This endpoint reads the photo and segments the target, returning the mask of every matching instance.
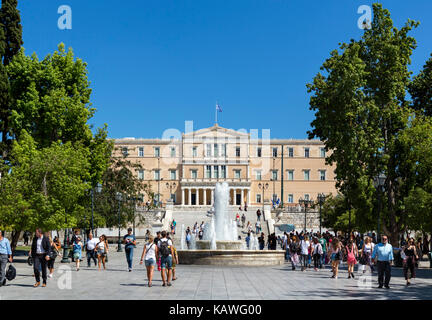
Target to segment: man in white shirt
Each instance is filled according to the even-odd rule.
[[[96,267],[97,263],[95,248],[97,244],[99,241],[99,239],[93,237],[92,233],[89,233],[88,239],[86,245],[86,252],[88,267],[92,266],[91,265],[91,260],[92,258]]]
[[[171,240],[167,238],[167,234],[166,231],[162,231],[161,234],[162,237],[157,244],[158,248],[158,253],[161,258],[161,274],[163,282],[163,286],[171,286],[172,270],[172,258],[174,254],[173,251],[173,245]]]

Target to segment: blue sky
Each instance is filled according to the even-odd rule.
[[[55,50],[60,41],[73,48],[76,55],[88,63],[89,77],[93,91],[92,98],[93,105],[98,110],[91,122],[97,127],[107,123],[110,138],[141,137],[150,138],[161,137],[165,129],[175,128],[183,132],[185,120],[194,120],[194,130],[214,125],[215,101],[222,105],[223,112],[219,114],[219,125],[234,129],[271,129],[271,138],[306,138],[314,114],[308,109],[309,96],[305,84],[310,82],[332,49],[337,48],[339,42],[348,42],[351,38],[358,39],[362,32],[356,25],[360,16],[357,12],[359,5],[370,5],[376,1],[355,0],[302,1],[298,0],[69,0],[19,0],[23,29],[24,46],[28,55],[34,52],[41,58]],[[413,56],[411,69],[416,73],[432,53],[432,0],[403,1],[389,0],[381,2],[391,13],[396,26],[401,27],[408,17],[422,23],[412,34],[417,39],[418,47]],[[69,5],[72,10],[72,30],[60,30],[57,26],[58,15],[57,10],[60,5]]]

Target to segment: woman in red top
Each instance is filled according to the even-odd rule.
[[[346,246],[347,256],[348,274],[348,278],[354,278],[354,268],[355,264],[357,264],[356,256],[358,256],[358,252],[357,247],[354,242],[353,239],[350,239],[348,245]]]

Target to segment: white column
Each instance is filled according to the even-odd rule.
[[[203,190],[204,195],[203,193],[203,196],[204,206],[208,205],[207,204],[207,195],[206,197],[207,190],[205,187]]]
[[[231,204],[236,205],[236,198],[237,192],[236,194],[236,190],[234,187],[233,192],[233,203]]]
[[[184,206],[185,202],[185,191],[183,187],[182,189],[182,206]]]
[[[191,200],[192,199],[191,194],[192,188],[188,188],[188,204],[190,207],[191,203],[192,205]]]
[[[213,207],[214,201],[214,190],[212,187],[211,192],[211,204]]]
[[[196,205],[199,206],[199,190],[201,189],[197,188],[196,191]]]
[[[241,192],[241,202],[240,206],[243,206],[244,202],[244,190],[242,187]]]
[[[250,203],[250,198],[251,190],[249,189],[247,189],[247,204],[249,207]]]

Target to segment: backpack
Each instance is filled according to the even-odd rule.
[[[168,257],[170,255],[171,251],[169,248],[168,241],[160,241],[160,245],[159,250],[163,258],[164,257]]]
[[[15,267],[11,264],[10,264],[7,271],[5,276],[8,281],[12,281],[11,280],[15,279],[16,275],[16,271]]]

